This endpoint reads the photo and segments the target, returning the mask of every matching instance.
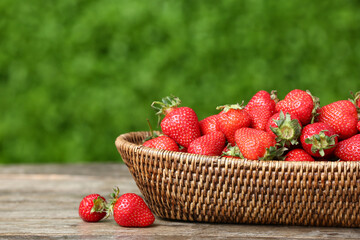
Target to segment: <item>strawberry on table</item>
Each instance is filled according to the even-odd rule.
[[[314,157],[327,157],[332,154],[335,149],[336,145],[338,141],[338,136],[335,132],[330,126],[325,123],[318,122],[316,123],[310,124],[304,127],[301,134],[300,138],[303,149],[309,154]]]
[[[226,105],[217,107],[218,111],[220,109],[222,110],[218,115],[217,127],[219,131],[221,131],[225,136],[228,142],[232,144],[233,145],[235,144],[235,140],[234,136],[237,129],[250,126],[251,122],[251,119],[249,115],[240,104],[234,104],[232,105]]]
[[[285,161],[315,161],[313,157],[304,150],[302,149],[294,149],[290,151],[285,155]]]
[[[279,149],[275,146],[276,142],[275,138],[268,132],[251,128],[241,128],[236,131],[235,136],[235,141],[240,151],[244,158],[251,160],[259,160],[257,159],[265,160],[269,159],[270,160],[274,160],[281,156],[284,152],[285,148],[279,148]]]
[[[360,161],[360,134],[357,134],[345,140],[341,141],[338,143],[334,153],[335,153],[336,157],[337,157],[344,161]]]
[[[192,153],[196,154],[212,156],[220,156],[225,145],[226,141],[224,134],[221,132],[217,131],[217,132],[210,133],[202,136],[196,139],[192,142],[190,144],[188,149],[188,153]]]
[[[114,219],[120,226],[127,227],[146,227],[152,225],[155,220],[154,216],[144,201],[141,197],[134,193],[126,193],[119,197],[116,201],[113,207],[113,213]]]
[[[351,101],[347,100],[341,100],[329,104],[322,107],[316,112],[318,112],[317,121],[322,122],[327,124],[334,129],[336,134],[338,134],[340,139],[346,139],[356,134],[357,132],[357,127],[358,119],[357,110],[355,106]]]
[[[217,125],[218,115],[216,114],[217,115],[212,115],[203,119],[204,120],[199,121],[200,128],[202,136],[203,135],[218,131],[217,130]]]
[[[265,130],[268,120],[275,112],[275,108],[276,104],[274,100],[272,99],[270,94],[267,91],[261,90],[254,95],[248,103],[245,108],[246,112],[250,115],[251,119],[251,127],[260,130]]]
[[[281,111],[280,111],[269,118],[266,128],[266,131],[276,138],[276,141],[284,146],[298,145],[298,139],[301,134],[302,125],[301,124],[299,119],[294,115],[290,113],[285,113],[285,114]]]
[[[290,113],[294,115],[299,118],[300,121],[303,126],[311,122],[313,115],[314,108],[316,105],[314,102],[315,97],[312,96],[309,91],[305,91],[298,89],[296,89],[291,91],[287,94],[283,100],[279,101],[276,105],[276,110],[277,112],[281,111]]]
[[[179,98],[173,96],[169,97],[162,98],[162,102],[158,102],[156,101],[151,104],[152,107],[158,111],[157,114],[158,115],[164,114],[165,116],[161,122],[161,128],[163,133],[173,139],[183,147],[187,148],[192,141],[201,136],[200,128],[198,118],[194,110],[188,107],[177,107],[181,102]]]
[[[82,199],[79,206],[79,215],[84,221],[89,222],[97,222],[104,218],[106,215],[106,202],[105,198],[98,194],[90,194]]]

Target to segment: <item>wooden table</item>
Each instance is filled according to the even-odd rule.
[[[77,210],[82,197],[91,193],[99,193],[108,198],[113,186],[118,186],[122,193],[131,192],[141,194],[125,165],[119,164],[87,164],[57,165],[53,164],[43,165],[5,165],[0,167],[0,239],[111,239],[126,238],[133,239],[160,239],[164,238],[179,239],[222,239],[226,238],[245,239],[360,239],[360,228],[337,228],[315,227],[244,225],[195,223],[176,221],[170,221],[158,218],[152,226],[147,228],[126,228],[118,226],[112,218],[98,223],[85,223],[79,218]]]

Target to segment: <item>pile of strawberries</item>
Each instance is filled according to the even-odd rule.
[[[181,100],[173,96],[164,98],[160,101],[153,102],[151,106],[156,109],[159,116],[163,114],[166,116],[160,122],[162,134],[152,136],[143,142],[143,146],[154,148],[212,156],[220,156],[253,160],[317,161],[360,161],[360,123],[359,119],[360,99],[360,92],[354,94],[352,100],[340,100],[324,106],[320,106],[319,99],[315,97],[308,91],[294,89],[287,94],[284,99],[279,100],[276,95],[276,91],[269,92],[262,90],[256,93],[245,106],[238,104],[228,105],[217,107],[219,113],[199,121],[195,111],[188,107],[180,107]]]

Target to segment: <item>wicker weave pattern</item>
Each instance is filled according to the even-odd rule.
[[[159,217],[178,220],[225,223],[278,224],[297,225],[360,227],[360,204],[359,200],[360,188],[359,162],[317,162],[313,163],[270,161],[250,161],[227,158],[203,156],[148,148],[138,145],[148,134],[148,132],[134,132],[121,135],[116,139],[116,146],[124,161],[128,167],[151,210]]]

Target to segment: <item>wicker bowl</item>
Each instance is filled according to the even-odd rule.
[[[116,140],[115,144],[123,160],[131,173],[145,200],[155,215],[162,218],[177,220],[222,223],[274,224],[294,225],[325,226],[360,227],[360,183],[359,162],[296,162],[274,161],[252,161],[221,157],[213,157],[148,148],[140,145],[143,139],[148,136],[149,132],[131,132],[119,136]]]

